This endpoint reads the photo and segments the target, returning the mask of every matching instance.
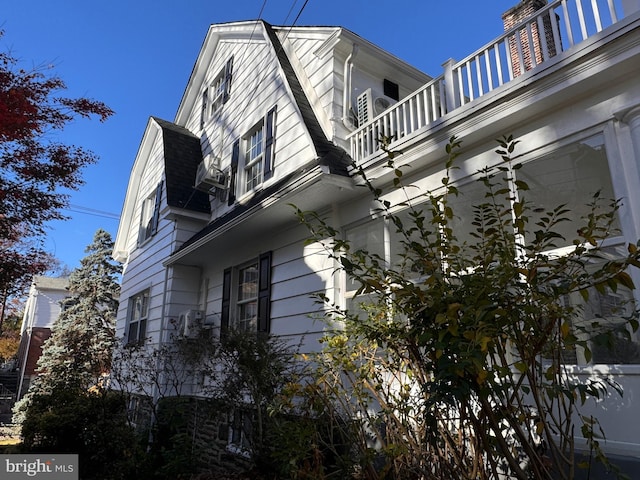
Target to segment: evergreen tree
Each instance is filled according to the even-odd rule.
[[[109,390],[103,380],[110,371],[113,351],[116,343],[115,326],[120,289],[118,281],[121,268],[110,257],[113,247],[111,236],[103,230],[98,230],[79,267],[72,272],[69,279],[69,296],[63,303],[63,309],[52,329],[52,335],[45,344],[38,365],[39,374],[20,403],[16,406],[14,420],[22,424],[22,451],[26,453],[75,453],[80,455],[79,476],[87,480],[112,480],[136,477],[135,454],[138,443],[135,432],[127,422],[124,396]]]
[[[121,269],[110,257],[113,247],[113,242],[109,233],[99,229],[95,234],[92,244],[84,251],[88,254],[81,260],[81,265],[71,273],[69,281],[69,296],[63,303],[63,310],[53,325],[51,336],[44,345],[42,354],[38,362],[39,375],[34,381],[24,399],[15,408],[25,411],[34,396],[50,395],[57,389],[69,388],[79,393],[95,386],[100,386],[101,377],[110,370],[112,353],[115,345],[115,326],[120,288],[118,282]]]

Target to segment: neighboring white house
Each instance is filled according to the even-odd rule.
[[[34,276],[25,307],[21,330],[21,338],[18,356],[18,369],[19,373],[17,397],[18,399],[27,392],[30,382],[36,375],[37,362],[41,355],[44,342],[51,336],[51,328],[61,311],[61,303],[68,295],[68,277],[62,277],[57,278],[42,276]]]
[[[232,324],[277,335],[297,343],[303,335],[305,349],[315,350],[324,325],[312,319],[320,308],[309,295],[321,291],[339,305],[347,305],[354,292],[317,245],[304,245],[309,232],[295,218],[290,204],[321,213],[349,238],[361,240],[389,255],[394,254],[388,226],[374,218],[370,196],[350,177],[348,166],[353,158],[380,184],[392,180],[376,140],[382,134],[395,137],[389,148],[403,151],[397,162],[411,166],[410,181],[425,191],[439,188],[448,138],[454,135],[465,141],[455,174],[468,204],[474,201],[471,181],[479,168],[497,163],[494,139],[508,133],[519,139],[518,152],[525,164],[521,172],[531,187],[530,199],[552,205],[567,203],[576,213],[596,188],[625,201],[618,220],[623,235],[609,240],[610,251],[640,238],[640,156],[640,0],[568,1],[525,0],[504,15],[505,32],[484,47],[469,45],[469,57],[445,62],[444,73],[432,78],[342,27],[275,27],[259,20],[211,25],[173,122],[150,118],[131,172],[113,257],[125,265],[117,330],[127,343],[149,338],[153,345],[167,340],[175,324],[198,320],[220,329]],[[614,375],[625,391],[625,397],[605,400],[595,407],[607,434],[606,451],[640,457],[640,360],[632,355],[617,359],[597,357],[589,365],[579,358],[573,372],[586,378],[601,373]],[[632,272],[639,286],[640,273]]]

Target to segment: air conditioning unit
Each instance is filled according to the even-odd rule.
[[[178,321],[178,334],[187,337],[193,337],[197,332],[199,327],[203,326],[205,314],[202,310],[189,309],[180,313]]]
[[[373,90],[374,89],[369,88],[359,95],[356,100],[358,125],[361,126],[367,123],[396,103],[397,101]]]
[[[226,189],[226,175],[219,167],[219,159],[212,155],[207,155],[198,167],[194,187],[198,190],[209,193],[212,189]]]

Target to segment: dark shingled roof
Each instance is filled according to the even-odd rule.
[[[165,167],[167,202],[170,207],[175,207],[203,213],[210,213],[210,204],[209,197],[206,193],[193,189],[198,166],[203,160],[199,138],[185,128],[156,117],[151,117],[161,126],[163,133],[163,140]]]

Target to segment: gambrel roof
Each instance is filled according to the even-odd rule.
[[[286,52],[278,37],[274,28],[266,22],[261,20],[257,22],[264,29],[265,35],[276,58],[285,81],[291,93],[292,98],[298,109],[316,154],[316,167],[321,167],[324,172],[332,176],[343,177],[347,182],[350,177],[348,169],[351,163],[351,159],[347,152],[330,141],[323,130],[309,99],[306,94]],[[301,171],[289,174],[253,196],[249,202],[237,205],[223,216],[213,219],[204,229],[197,233],[178,248],[177,253],[182,251],[197,243],[225,225],[259,207],[266,199],[275,195],[279,197],[289,184],[295,184],[308,173]],[[187,101],[186,93],[183,102]],[[181,118],[179,112],[176,118]]]

